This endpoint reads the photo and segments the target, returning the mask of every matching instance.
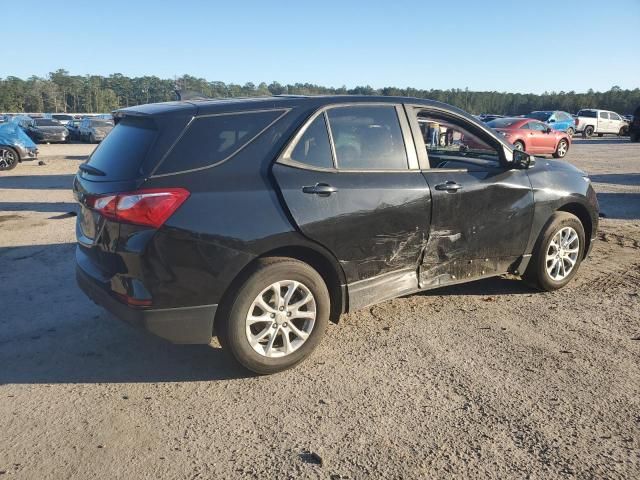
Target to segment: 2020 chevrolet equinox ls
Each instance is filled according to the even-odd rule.
[[[245,367],[257,373],[273,373],[293,366],[308,356],[320,341],[329,320],[337,321],[340,314],[413,292],[512,272],[545,291],[560,288],[573,279],[595,236],[598,219],[597,198],[587,176],[567,163],[537,158],[517,150],[489,128],[461,110],[441,103],[411,98],[328,96],[185,101],[131,107],[115,112],[116,126],[78,171],[72,188],[81,207],[77,223],[76,280],[89,297],[119,317],[176,343],[209,343],[213,335]],[[447,142],[431,142],[445,132]]]

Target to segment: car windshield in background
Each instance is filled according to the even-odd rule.
[[[114,125],[113,122],[106,120],[92,120],[91,122],[91,126],[94,127],[111,127]]]
[[[521,121],[521,119],[494,119],[486,124],[492,128],[507,128]]]
[[[36,126],[60,126],[61,124],[57,120],[49,119],[35,119],[34,122]]]
[[[51,117],[57,120],[71,120],[74,118],[70,115],[62,115],[56,114]]]
[[[577,116],[579,116],[591,118],[596,118],[597,116],[597,112],[594,110],[580,110],[577,114]]]
[[[528,118],[531,118],[545,122],[547,121],[547,120],[550,116],[550,112],[533,112],[525,116]]]

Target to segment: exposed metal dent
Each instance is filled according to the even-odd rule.
[[[349,311],[351,312],[393,298],[418,290],[418,278],[415,270],[402,270],[387,273],[376,277],[352,283],[347,286],[349,297]]]

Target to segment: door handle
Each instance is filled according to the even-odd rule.
[[[462,185],[461,185],[453,181],[447,181],[447,182],[443,184],[439,184],[435,186],[435,189],[440,191],[455,192],[463,188]]]
[[[303,193],[320,195],[321,196],[328,196],[338,191],[338,189],[325,183],[318,183],[312,186],[304,186],[302,189]]]

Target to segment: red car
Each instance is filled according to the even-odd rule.
[[[487,123],[487,125],[494,129],[507,138],[505,139],[513,144],[516,149],[523,150],[529,153],[536,154],[551,154],[556,158],[563,158],[568,152],[571,142],[571,138],[565,132],[554,130],[544,123],[530,118],[500,118]]]

